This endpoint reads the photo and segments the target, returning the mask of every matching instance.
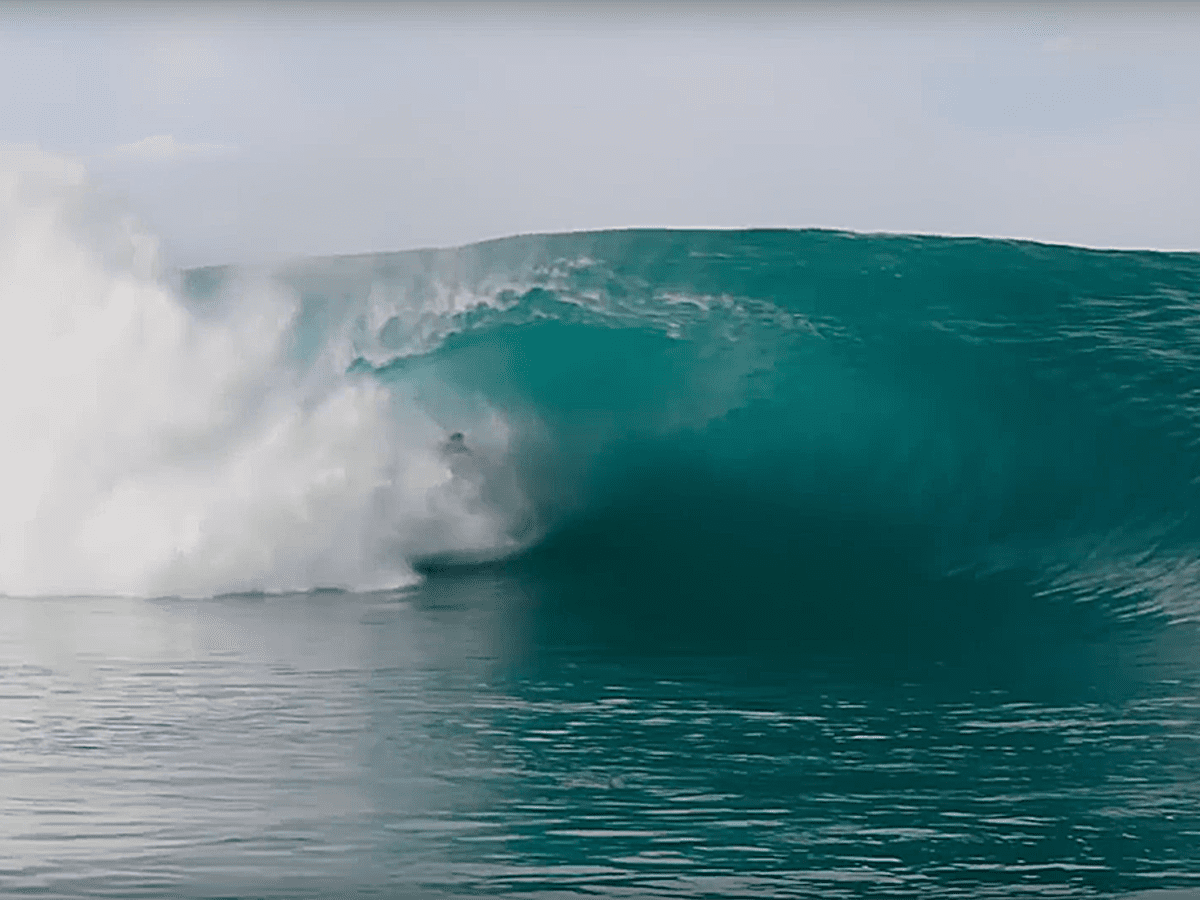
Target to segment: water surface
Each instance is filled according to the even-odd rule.
[[[878,641],[816,653],[807,642],[759,633],[713,641],[711,619],[667,635],[641,617],[603,611],[502,570],[434,576],[420,589],[403,593],[228,597],[208,600],[0,599],[0,882],[4,894],[46,897],[613,896],[631,897],[1102,896],[1200,885],[1200,699],[1194,632],[1184,626],[1131,627],[1055,649],[1074,660],[1072,678],[1032,652],[1010,657],[1003,641],[967,659],[929,645],[880,653]]]

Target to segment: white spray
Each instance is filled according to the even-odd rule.
[[[403,585],[416,579],[407,561],[419,554],[496,549],[505,543],[503,517],[480,501],[480,484],[438,449],[446,432],[410,399],[370,379],[344,375],[333,352],[302,370],[286,353],[298,310],[294,294],[268,279],[241,285],[236,296],[199,316],[163,278],[156,241],[96,189],[81,166],[34,150],[0,150],[0,593],[30,595],[80,594],[199,595],[252,590],[283,591],[328,586],[365,589]],[[497,423],[490,445],[503,445],[503,423]]]

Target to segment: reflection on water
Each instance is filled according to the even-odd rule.
[[[1037,667],[1015,658],[1008,673],[913,659],[882,664],[873,653],[761,650],[746,642],[716,654],[712,642],[614,641],[594,609],[582,615],[498,574],[437,578],[403,596],[323,594],[207,600],[0,600],[0,894],[43,896],[582,896],[1087,896],[1200,887],[1200,698],[1192,634],[1161,630],[1109,641],[1067,687],[1027,676]]]

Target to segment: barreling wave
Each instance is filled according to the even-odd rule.
[[[3,183],[3,331],[4,509],[0,514],[0,592],[185,593],[402,585],[424,571],[501,558],[533,571],[566,571],[598,583],[646,580],[689,601],[767,592],[780,602],[978,590],[1013,582],[1028,593],[1094,600],[1120,612],[1192,619],[1200,610],[1197,440],[1200,430],[1200,255],[1089,250],[1009,241],[797,231],[629,231],[517,237],[455,249],[307,260],[269,271],[211,268],[164,275],[137,226],[98,203],[82,172],[39,158]]]

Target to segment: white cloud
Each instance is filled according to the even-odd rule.
[[[236,148],[229,145],[214,143],[190,143],[177,140],[173,135],[164,134],[149,136],[138,141],[114,147],[109,156],[117,158],[151,162],[170,162],[230,155],[236,152]]]

